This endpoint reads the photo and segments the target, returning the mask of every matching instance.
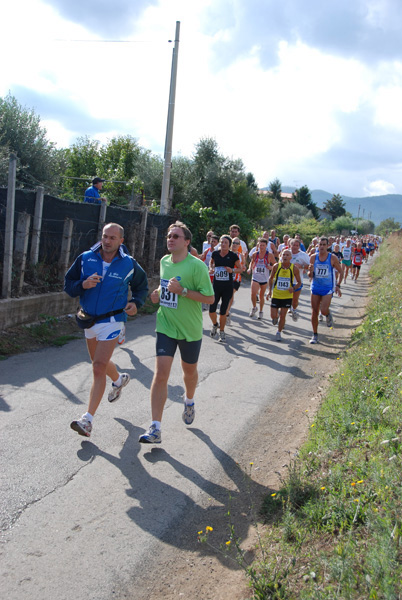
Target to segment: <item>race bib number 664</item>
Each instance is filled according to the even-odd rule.
[[[160,279],[160,305],[169,308],[177,309],[178,305],[178,295],[169,291],[168,288],[169,280],[165,279]]]

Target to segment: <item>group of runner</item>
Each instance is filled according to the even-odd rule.
[[[240,239],[240,227],[234,223],[229,229],[229,233],[219,236],[211,230],[207,235],[200,258],[208,266],[216,300],[209,308],[209,315],[212,322],[210,336],[221,342],[226,342],[225,326],[230,324],[230,311],[235,295],[241,284],[241,274],[247,271],[251,276],[251,306],[249,318],[263,319],[265,300],[271,300],[271,318],[273,325],[277,326],[276,340],[281,341],[287,313],[291,314],[293,321],[297,321],[299,317],[298,308],[299,297],[304,285],[304,276],[308,275],[310,281],[312,314],[311,318],[312,330],[311,344],[318,344],[318,323],[325,318],[328,327],[333,327],[333,317],[329,307],[334,293],[341,297],[341,283],[347,281],[349,273],[352,281],[357,282],[361,267],[378,248],[381,239],[374,235],[349,237],[341,236],[315,237],[306,250],[299,233],[292,238],[286,233],[281,244],[275,230],[264,232],[250,252],[245,242]],[[220,301],[219,320],[216,309]]]
[[[139,436],[139,442],[145,444],[161,444],[161,423],[168,392],[168,382],[176,350],[180,351],[184,390],[182,419],[186,425],[191,425],[195,417],[194,397],[198,379],[198,363],[203,334],[202,306],[208,307],[212,326],[209,334],[225,343],[225,327],[230,321],[230,310],[243,273],[248,270],[252,277],[250,318],[263,319],[265,299],[271,299],[271,320],[277,328],[276,339],[280,341],[288,310],[294,321],[298,320],[298,301],[303,285],[303,275],[307,273],[311,281],[311,297],[313,334],[310,343],[318,343],[318,324],[321,313],[330,328],[333,322],[330,305],[334,291],[341,297],[341,284],[352,268],[352,279],[357,282],[361,266],[378,246],[378,238],[315,238],[306,250],[299,235],[284,235],[281,244],[274,230],[264,232],[250,252],[240,236],[240,227],[234,224],[226,235],[218,236],[210,230],[200,256],[192,245],[192,234],[185,224],[178,221],[169,226],[166,239],[168,252],[160,261],[160,284],[150,295],[152,302],[159,304],[156,320],[156,352],[155,369],[150,391],[151,421],[149,429]],[[95,414],[103,396],[108,378],[112,381],[107,400],[114,403],[131,380],[129,373],[120,373],[112,359],[114,348],[124,332],[127,315],[135,315],[147,298],[148,286],[146,274],[124,246],[124,228],[115,223],[108,223],[103,228],[101,240],[89,250],[79,255],[65,275],[65,290],[71,297],[79,297],[81,307],[77,314],[77,323],[84,329],[93,375],[87,410],[81,417],[71,422],[70,427],[81,436],[90,437]],[[220,302],[219,321],[217,309]]]

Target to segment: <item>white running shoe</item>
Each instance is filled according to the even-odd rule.
[[[291,314],[292,316],[293,321],[296,322],[297,322],[299,318],[299,314],[298,314],[297,310],[293,309]]]
[[[282,337],[281,339],[281,332],[277,331],[276,334],[276,341],[281,341]]]
[[[92,425],[90,421],[84,416],[82,416],[79,420],[73,421],[70,425],[70,427],[80,435],[86,437],[90,437],[92,429]]]
[[[250,311],[249,315],[250,319],[251,317],[252,319],[258,310],[258,308],[256,307],[252,307]]]
[[[129,383],[130,379],[130,375],[126,373],[122,373],[121,378],[122,382],[120,386],[116,386],[113,382],[112,387],[108,395],[108,401],[110,402],[114,402],[118,400],[121,394],[124,387]]]
[[[212,325],[210,333],[210,337],[215,338],[218,330],[218,323]]]
[[[259,311],[258,319],[261,320],[263,319],[263,311]]]
[[[322,322],[323,320],[323,316],[320,312],[319,317],[319,321]]]

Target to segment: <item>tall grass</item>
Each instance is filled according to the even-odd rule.
[[[263,514],[267,525],[265,548],[270,549],[254,569],[261,579],[260,583],[272,581],[271,573],[275,578],[276,586],[266,585],[266,592],[261,596],[261,584],[254,598],[345,599],[402,599],[402,343],[402,237],[393,236],[384,246],[371,271],[372,285],[367,319],[353,334],[349,347],[341,358],[338,373],[334,375],[327,395],[311,426],[309,439],[290,468],[278,491],[264,499]],[[286,565],[286,569],[278,570],[278,564]],[[278,571],[283,577],[278,582]]]

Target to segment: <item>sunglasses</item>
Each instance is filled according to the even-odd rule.
[[[184,236],[181,236],[175,233],[170,233],[167,235],[167,239],[175,239],[175,240],[179,238],[184,238]]]

